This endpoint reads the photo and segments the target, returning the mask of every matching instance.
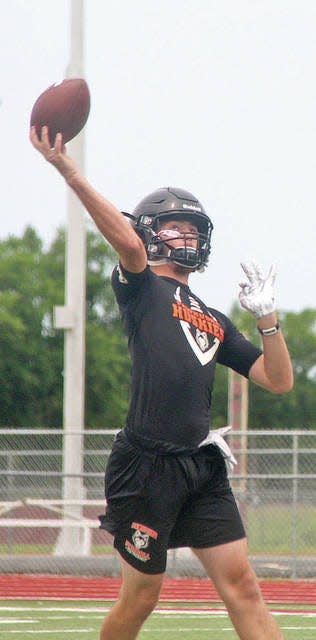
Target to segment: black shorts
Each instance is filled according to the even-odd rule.
[[[127,440],[124,432],[119,432],[108,462],[105,477],[105,493],[107,501],[106,515],[100,516],[101,526],[114,536],[114,546],[128,563],[140,571],[151,574],[165,572],[168,548],[189,547],[204,548],[230,542],[245,537],[245,530],[227,477],[226,464],[219,449],[213,445],[203,447],[193,454],[167,455],[157,454],[139,447]]]

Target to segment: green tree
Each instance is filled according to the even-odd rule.
[[[43,321],[49,309],[49,302],[45,292],[45,284],[41,278],[43,246],[41,241],[32,228],[27,228],[21,239],[12,236],[0,244],[0,368],[1,386],[0,395],[1,413],[0,420],[2,425],[17,426],[32,426],[45,421],[46,400],[50,395],[54,369],[53,362],[54,356],[45,337]]]
[[[0,374],[1,378],[0,399],[1,410],[0,421],[1,426],[40,427],[60,427],[62,423],[63,371],[63,332],[53,328],[53,307],[64,303],[64,275],[65,231],[61,228],[47,251],[33,228],[28,227],[20,239],[12,236],[0,243]],[[114,252],[98,233],[87,231],[87,359],[86,370],[87,385],[86,402],[86,424],[90,426],[119,427],[123,422],[127,406],[129,364],[126,341],[118,322],[118,313],[110,283],[110,276],[115,260]]]

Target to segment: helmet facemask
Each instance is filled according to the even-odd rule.
[[[199,236],[198,232],[184,232],[173,229],[166,228],[164,227],[157,233],[161,243],[160,253],[162,253],[161,249],[164,247],[164,253],[167,261],[171,261],[185,268],[195,269],[198,265],[198,258],[199,254],[198,250]],[[173,246],[173,240],[182,241],[183,244],[177,246]],[[195,242],[196,246],[191,246],[192,238]]]

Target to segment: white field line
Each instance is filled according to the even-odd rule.
[[[37,629],[36,631],[32,630],[7,630],[6,633],[9,634],[9,633],[14,634],[24,634],[31,633],[36,636],[36,635],[41,634],[39,635],[46,634],[50,634],[54,633],[56,636],[56,630],[47,630]],[[63,634],[70,633],[88,633],[93,632],[96,630],[92,628],[87,628],[85,629],[75,629],[67,630],[63,629],[59,632]]]
[[[13,634],[31,633],[36,636],[37,635],[56,633],[56,631],[40,630],[36,632],[32,631],[24,631],[7,631],[8,634]],[[89,629],[82,629],[62,630],[62,634],[73,633],[79,634],[82,633],[90,633],[96,631],[90,627]],[[185,628],[177,629],[177,631],[183,632],[200,633],[202,629]],[[303,629],[302,627],[282,627],[282,629],[287,630],[295,630],[302,631]],[[233,628],[231,627],[229,628],[222,628],[221,631],[233,632]],[[165,633],[174,633],[174,630],[166,629],[162,630]],[[304,629],[310,630],[315,630],[316,627],[304,627]],[[152,631],[150,630],[143,629],[142,633],[152,633]],[[213,627],[208,629],[203,629],[203,631],[213,631]]]
[[[11,617],[13,618],[6,618],[8,619],[2,618],[0,620],[0,625],[15,624],[30,624],[37,623],[38,621],[31,618],[27,619],[18,619]]]
[[[0,611],[7,612],[30,612],[39,614],[42,612],[55,612],[64,613],[105,614],[110,611],[110,607],[99,608],[93,607],[52,607],[0,606]],[[227,615],[226,609],[222,608],[201,609],[163,608],[159,608],[154,611],[152,615],[159,614],[167,617],[180,616],[191,616],[193,617],[197,615],[205,616],[214,615],[222,616]],[[296,610],[295,611],[287,610],[282,611],[278,610],[271,610],[271,614],[278,616],[293,616],[316,617],[316,611],[308,611],[304,610],[300,611]]]

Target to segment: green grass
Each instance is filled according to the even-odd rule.
[[[0,640],[14,640],[31,637],[35,640],[97,640],[101,623],[104,615],[111,605],[110,603],[101,603],[45,601],[23,601],[1,600],[0,605]],[[211,611],[201,610],[182,611],[170,603],[168,609],[164,603],[164,612],[158,610],[152,614],[145,624],[139,636],[139,640],[195,640],[208,640],[212,638],[219,640],[237,640],[237,636],[233,629],[228,616],[218,607]],[[316,609],[312,610],[309,615],[302,613],[291,614],[285,609],[282,615],[275,614],[287,640],[314,640],[316,636]]]
[[[0,555],[10,554],[15,555],[51,555],[54,550],[54,545],[50,544],[39,544],[17,543],[11,544],[0,544]],[[113,546],[110,544],[103,545],[99,544],[97,545],[93,545],[92,550],[92,555],[98,555],[113,554]]]
[[[41,544],[15,543],[11,544],[0,544],[0,555],[8,554],[17,555],[21,554],[24,555],[28,554],[33,555],[50,555],[53,551],[55,545]]]
[[[273,505],[269,504],[256,507],[249,507],[244,518],[247,529],[250,553],[292,554],[293,548],[293,542],[294,524],[296,535],[296,553],[304,555],[312,555],[316,554],[316,507],[309,505],[298,505],[294,513],[290,505],[277,504]]]

